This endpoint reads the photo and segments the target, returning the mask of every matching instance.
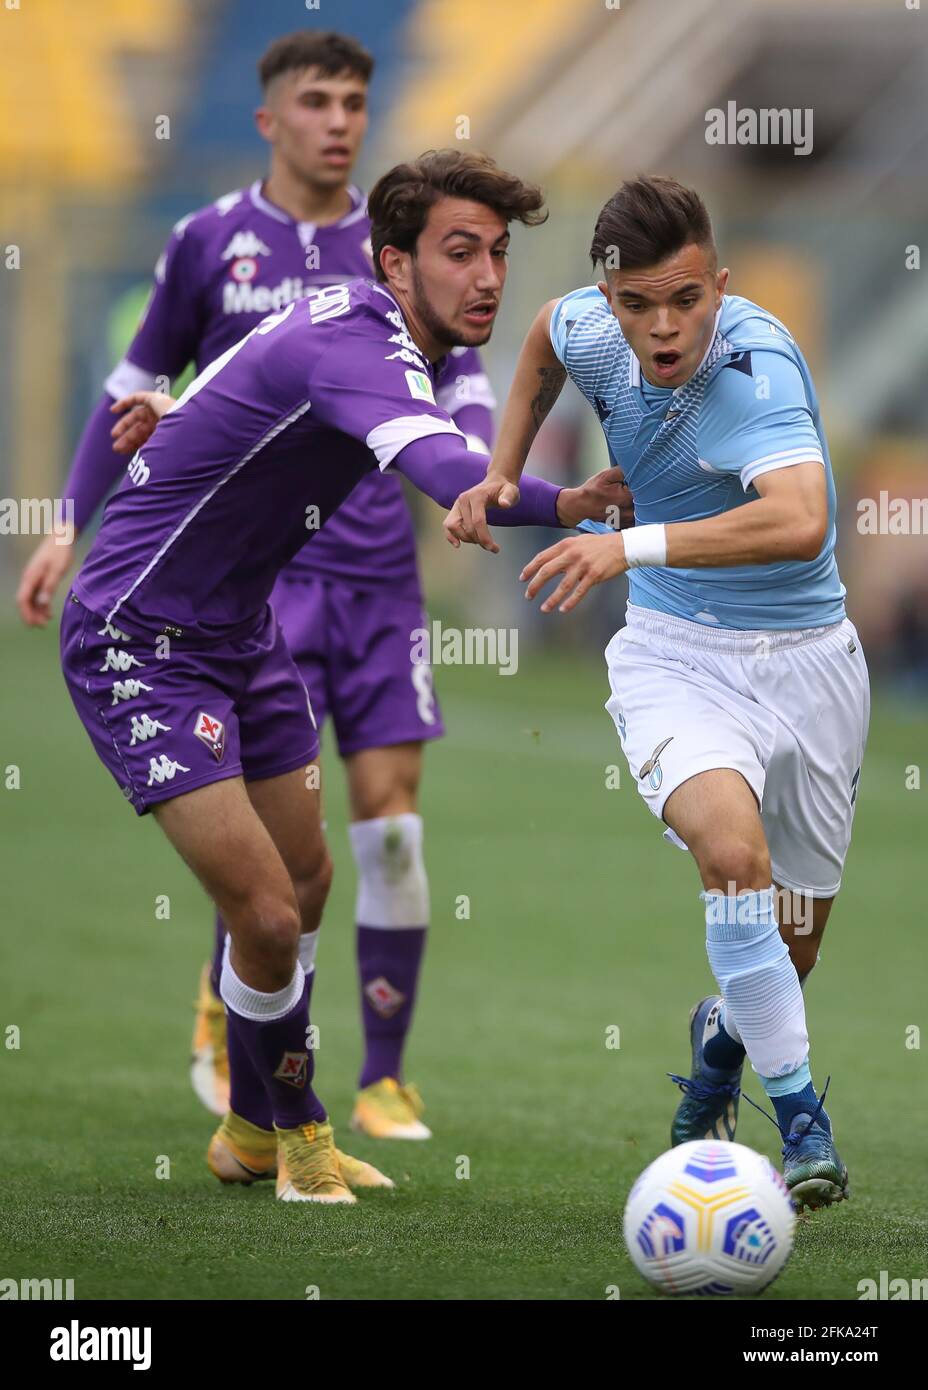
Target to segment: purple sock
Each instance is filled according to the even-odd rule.
[[[242,1039],[239,1028],[232,1025],[233,1016],[227,1011],[227,1041],[230,1076],[230,1111],[236,1115],[265,1130],[272,1131],[274,1119],[271,1100],[262,1077],[256,1068]],[[247,1022],[239,1018],[238,1023]]]
[[[273,1122],[283,1129],[326,1120],[326,1111],[311,1085],[314,1072],[314,1052],[307,1048],[307,1031],[309,1023],[308,986],[304,976],[302,991],[296,1003],[280,1019],[264,1020],[243,1017],[227,1004],[230,1063],[243,1052],[250,1060],[255,1077],[263,1081]],[[232,1109],[242,1114],[233,1103]]]
[[[359,924],[357,928],[357,955],[361,993],[361,1007],[366,1047],[366,1052],[358,1087],[363,1088],[389,1076],[402,1081],[402,1054],[411,1021],[427,928],[417,927],[397,929],[368,927]]]
[[[271,1101],[264,1083],[240,1037],[239,1030],[229,1027],[227,1040],[230,1076],[230,1110],[236,1115],[263,1129],[271,1130],[274,1122]],[[315,973],[314,969],[306,978],[306,1003],[309,1010]]]
[[[219,996],[226,935],[226,928],[223,920],[218,913],[215,918],[215,936],[210,975],[211,986],[215,994]]]

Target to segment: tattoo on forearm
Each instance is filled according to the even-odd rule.
[[[536,433],[557,399],[566,378],[566,370],[560,365],[555,367],[538,368],[539,388],[530,406]]]

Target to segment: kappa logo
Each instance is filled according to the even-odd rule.
[[[213,754],[217,762],[221,762],[225,748],[225,732],[223,722],[201,711],[197,717],[194,732],[196,736]]]
[[[365,984],[364,994],[375,1011],[382,1018],[387,1019],[394,1016],[406,1001],[406,995],[398,991],[385,977],[381,976]]]
[[[116,641],[126,641],[130,640],[130,635],[113,626],[108,620],[102,629],[97,632],[97,636],[105,636]]]
[[[389,311],[386,315],[387,319],[398,331],[390,335],[387,341],[398,346],[398,350],[386,355],[385,361],[399,359],[417,368],[424,373],[428,369],[417,344],[410,334],[403,318],[397,311]]]
[[[112,705],[116,705],[121,701],[127,701],[138,697],[142,691],[150,694],[153,688],[137,679],[129,679],[125,681],[114,681],[112,687]]]
[[[389,361],[398,359],[404,362],[408,363],[417,368],[423,373],[426,368],[426,364],[420,355],[405,348],[401,348],[396,351],[386,356],[384,360]]]
[[[274,1073],[274,1077],[298,1089],[302,1089],[305,1085],[307,1080],[308,1058],[307,1052],[297,1052],[285,1051]]]
[[[154,757],[150,759],[148,784],[149,788],[156,784],[162,784],[173,779],[177,772],[189,772],[190,768],[182,765],[171,759],[165,754],[161,754],[159,758]]]
[[[130,730],[131,734],[130,747],[134,747],[138,741],[144,742],[161,732],[171,732],[171,726],[165,725],[158,720],[152,720],[147,713],[140,717],[132,715]]]
[[[130,653],[123,650],[117,650],[113,647],[108,647],[106,654],[104,664],[100,669],[101,674],[111,671],[125,672],[134,667],[143,667],[145,663],[143,663]]]
[[[252,230],[237,231],[221,254],[222,260],[237,260],[246,258],[253,259],[260,255],[272,255],[271,251]]]
[[[641,767],[638,776],[639,780],[647,779],[651,788],[656,791],[661,787],[663,775],[659,760],[664,750],[672,740],[673,735],[657,745],[651,757]]]

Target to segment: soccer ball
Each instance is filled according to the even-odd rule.
[[[639,1176],[629,1195],[624,1212],[624,1237],[635,1266],[654,1285],[667,1294],[757,1295],[772,1282],[784,1265],[792,1248],[795,1216],[786,1184],[767,1158],[738,1143],[695,1140],[666,1151]]]

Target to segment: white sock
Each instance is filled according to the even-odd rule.
[[[428,925],[430,908],[428,886],[422,851],[423,819],[416,813],[403,813],[397,816],[377,818],[353,823],[348,827],[358,871],[358,886],[355,921],[360,925],[385,928],[424,927]]]
[[[775,888],[748,891],[729,898],[719,892],[700,894],[706,905],[707,953],[726,1005],[726,1017],[733,1021],[754,1070],[763,1077],[781,1077],[797,1071],[808,1058],[809,1046],[802,991],[786,945],[779,933],[775,908]]]
[[[298,959],[305,975],[311,974],[314,969],[317,946],[320,933],[318,929],[311,933],[304,933],[300,936],[298,947]]]
[[[220,984],[220,995],[229,1009],[242,1017],[255,1021],[266,1022],[281,1018],[292,1010],[301,998],[305,984],[305,974],[297,963],[291,981],[279,991],[268,993],[257,991],[243,982],[232,967],[227,943]]]

